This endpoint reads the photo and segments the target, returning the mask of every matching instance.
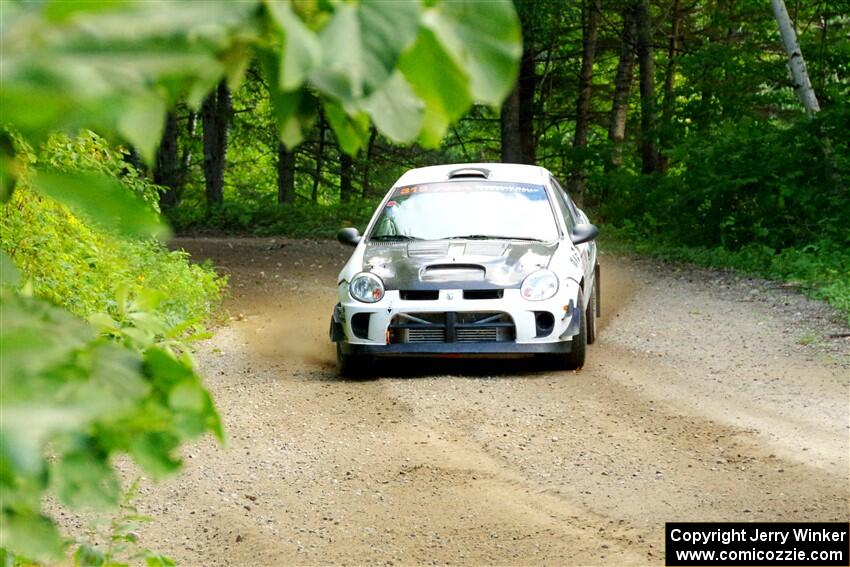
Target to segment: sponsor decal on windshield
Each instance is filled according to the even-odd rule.
[[[425,193],[459,193],[480,192],[513,193],[525,194],[531,199],[545,198],[545,190],[542,185],[521,183],[501,182],[466,182],[462,183],[452,182],[430,183],[426,184],[405,186],[396,188],[393,197],[399,197]]]

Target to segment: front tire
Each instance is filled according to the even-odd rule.
[[[337,343],[336,348],[337,358],[340,377],[361,379],[370,377],[373,363],[372,357],[367,355],[344,354],[342,351],[340,343]]]

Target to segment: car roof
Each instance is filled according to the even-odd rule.
[[[498,163],[458,163],[417,168],[409,170],[399,178],[394,187],[404,186],[425,183],[446,181],[450,179],[450,175],[461,170],[487,170],[487,181],[503,181],[523,183],[546,184],[551,173],[544,168],[537,166],[520,164]]]

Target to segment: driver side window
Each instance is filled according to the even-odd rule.
[[[572,208],[568,202],[569,199],[560,185],[554,177],[550,177],[550,181],[555,191],[559,208],[565,220],[568,231],[571,233],[575,227],[577,222],[573,212]]]

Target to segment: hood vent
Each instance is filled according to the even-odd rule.
[[[421,279],[425,281],[437,282],[442,281],[484,281],[487,270],[482,266],[473,264],[439,264],[429,266],[425,268],[422,274]]]
[[[444,241],[442,242],[420,242],[410,243],[408,246],[408,256],[412,257],[423,256],[444,256],[448,255],[449,249],[449,243]]]

